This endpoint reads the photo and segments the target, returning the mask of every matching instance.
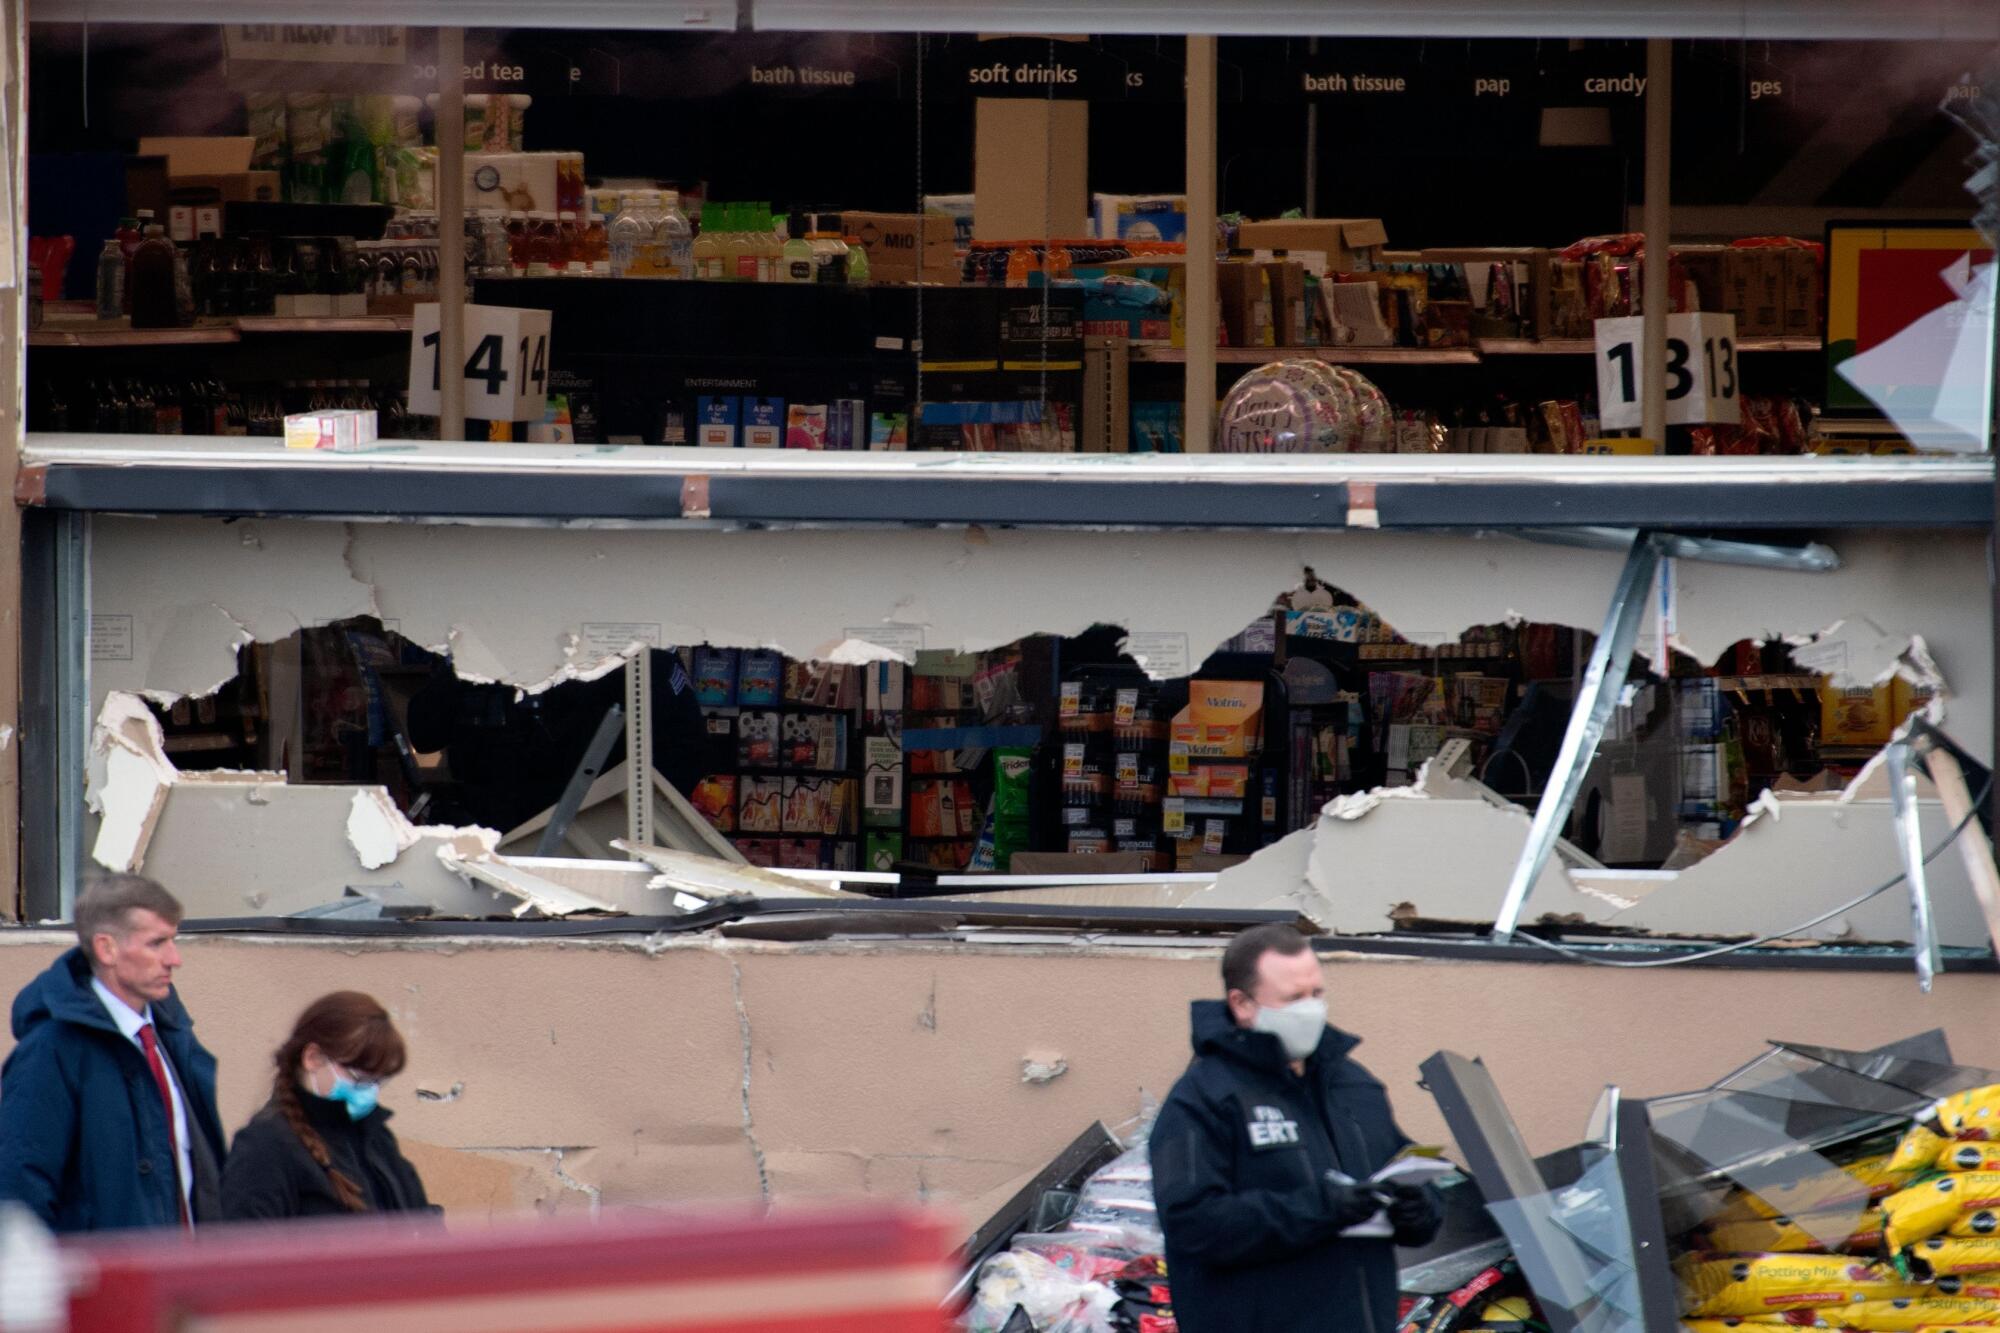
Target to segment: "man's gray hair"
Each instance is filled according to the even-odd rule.
[[[74,921],[77,935],[86,953],[92,953],[95,935],[106,933],[122,936],[130,927],[129,914],[136,910],[150,911],[172,925],[179,925],[185,912],[179,901],[155,880],[136,874],[119,873],[97,877],[87,884],[76,903]]]

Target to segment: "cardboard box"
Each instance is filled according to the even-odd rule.
[[[1673,258],[1679,262],[1684,273],[1696,289],[1700,310],[1706,312],[1734,312],[1733,295],[1729,288],[1725,267],[1730,247],[1717,244],[1677,245],[1672,248]]]
[[[558,211],[558,153],[503,153],[467,153],[464,157],[465,180],[464,199],[468,211],[495,209],[506,211]]]
[[[1871,746],[1887,744],[1896,721],[1892,715],[1894,702],[1892,685],[1885,684],[1842,689],[1824,683],[1820,688],[1822,715],[1821,742],[1827,746]]]
[[[1815,252],[1800,248],[1787,248],[1781,251],[1783,274],[1783,331],[1786,336],[1803,337],[1821,336],[1823,326],[1821,266]]]
[[[1276,261],[1263,265],[1269,297],[1275,344],[1281,347],[1305,346],[1310,326],[1306,292],[1306,270],[1302,264],[1291,261]]]
[[[1380,219],[1282,219],[1266,221],[1246,221],[1239,226],[1237,244],[1241,249],[1283,251],[1296,258],[1306,254],[1325,255],[1326,271],[1345,272],[1374,267],[1386,242],[1386,231]]]
[[[1262,682],[1195,680],[1189,681],[1190,701],[1174,718],[1170,738],[1175,750],[1191,758],[1243,758],[1261,749],[1261,726],[1264,695]]]
[[[1774,248],[1750,248],[1728,247],[1722,264],[1730,302],[1729,309],[1736,314],[1738,337],[1769,337],[1782,335],[1784,331],[1784,262],[1782,250]]]
[[[867,254],[872,283],[927,283],[956,286],[961,274],[955,241],[955,221],[946,214],[899,214],[850,212],[843,215],[848,234],[857,238]]]
[[[1230,261],[1218,265],[1217,300],[1230,347],[1271,347],[1276,345],[1268,265]]]
[[[145,137],[140,140],[139,156],[165,158],[169,191],[193,190],[214,191],[221,202],[268,202],[280,199],[282,185],[280,172],[250,170],[251,160],[257,142],[253,136],[222,136],[218,137]]]

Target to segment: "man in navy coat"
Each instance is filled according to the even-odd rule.
[[[115,875],[93,884],[79,897],[74,918],[80,946],[67,951],[22,990],[13,1003],[12,1030],[18,1043],[0,1067],[0,1199],[18,1201],[59,1233],[143,1227],[185,1227],[217,1217],[224,1139],[215,1101],[216,1062],[194,1037],[191,1020],[173,990],[173,973],[181,964],[176,938],[183,909],[159,884],[136,875]]]
[[[1427,1185],[1370,1186],[1367,1181],[1409,1143],[1395,1123],[1384,1087],[1349,1055],[1359,1039],[1328,1026],[1321,966],[1308,941],[1289,925],[1264,925],[1241,933],[1224,952],[1224,999],[1193,1002],[1194,1060],[1168,1097],[1150,1134],[1149,1150],[1175,1312],[1182,1333],[1394,1333],[1398,1301],[1395,1244],[1418,1248],[1432,1240],[1441,1223],[1441,1202]]]

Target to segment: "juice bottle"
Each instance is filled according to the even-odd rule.
[[[842,220],[838,215],[821,214],[814,218],[808,239],[814,254],[818,282],[826,283],[844,283],[847,279],[845,246],[838,228]]]
[[[528,247],[531,229],[528,215],[520,210],[508,213],[507,224],[509,259],[512,277],[526,276],[528,265]]]
[[[544,277],[556,275],[559,256],[559,243],[556,214],[548,211],[537,211],[530,214],[531,225],[526,250],[528,277]]]
[[[806,238],[808,221],[805,215],[795,212],[786,220],[789,237],[783,248],[779,280],[790,283],[814,283],[817,279],[817,268],[812,243]]]
[[[558,216],[556,254],[553,266],[558,272],[566,275],[589,274],[588,260],[583,252],[582,232],[575,212],[560,212]]]
[[[133,328],[171,328],[179,324],[176,282],[176,250],[160,224],[150,222],[131,260],[127,286],[131,301]]]
[[[705,211],[706,224],[692,243],[693,276],[706,280],[719,280],[725,277],[723,248],[720,234],[726,212],[721,205],[710,204]]]
[[[856,235],[844,237],[842,243],[845,254],[845,262],[848,284],[865,285],[871,281],[869,260],[867,252]]]
[[[726,274],[731,280],[756,281],[760,257],[748,229],[751,224],[750,206],[741,204],[728,206],[726,228],[722,237]]]
[[[609,276],[612,271],[607,228],[603,219],[594,212],[583,225],[579,241],[582,263],[590,276]]]
[[[692,226],[680,208],[680,197],[678,191],[667,191],[662,194],[663,205],[655,236],[660,246],[667,277],[686,279],[695,276],[694,239]]]
[[[758,281],[778,282],[784,259],[785,240],[769,206],[761,205],[756,209],[753,238],[759,261]]]

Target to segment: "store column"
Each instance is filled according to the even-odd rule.
[[[26,158],[25,98],[27,29],[23,0],[0,0],[0,39],[4,39],[4,89],[0,89],[0,124],[5,127],[6,178],[7,271],[0,274],[6,290],[0,297],[0,345],[7,349],[0,393],[0,485],[0,603],[0,919],[21,913],[19,862],[20,835],[19,730],[22,583],[20,510],[14,498],[23,432],[22,391],[25,370],[28,257],[24,182]]]

